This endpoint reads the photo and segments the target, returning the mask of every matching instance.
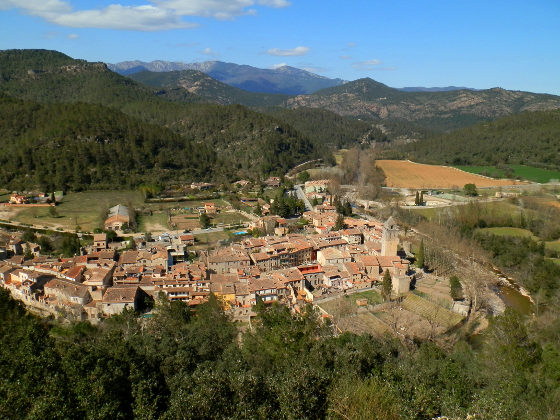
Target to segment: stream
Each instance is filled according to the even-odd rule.
[[[525,315],[529,315],[534,313],[534,305],[532,299],[529,297],[527,292],[522,288],[512,279],[505,275],[502,271],[495,267],[492,267],[492,271],[498,275],[499,283],[496,288],[499,296],[506,306],[512,308]]]

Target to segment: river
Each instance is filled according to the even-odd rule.
[[[512,279],[508,277],[496,267],[492,267],[492,269],[497,275],[500,281],[497,287],[498,296],[502,299],[506,306],[510,307],[525,315],[529,315],[535,312],[534,304],[528,293],[523,289]]]

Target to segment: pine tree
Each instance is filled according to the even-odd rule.
[[[341,214],[340,213],[337,217],[333,230],[337,231],[343,229],[344,227],[344,216]]]
[[[422,238],[419,249],[416,255],[416,266],[419,268],[423,268],[425,263],[425,259],[424,254],[425,253],[424,246],[424,242]]]
[[[423,206],[424,204],[423,191],[420,192],[419,205]]]
[[[347,201],[344,203],[343,210],[343,214],[346,216],[351,216],[352,214],[352,209],[351,205],[349,201]]]
[[[420,192],[416,191],[415,200],[415,205],[418,206],[419,204],[419,193]]]
[[[202,227],[203,228],[208,228],[210,225],[211,221],[209,217],[206,213],[202,213],[199,220]]]
[[[391,275],[388,269],[387,269],[383,277],[382,288],[382,294],[385,301],[386,301],[390,300],[391,296],[392,286],[392,280]]]

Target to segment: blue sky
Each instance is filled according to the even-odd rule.
[[[348,80],[369,77],[394,87],[413,86],[464,86],[478,88],[499,87],[560,95],[560,0],[508,1],[448,0],[444,1],[408,0],[379,1],[375,0],[107,0],[0,0],[0,49],[21,48],[55,49],[74,57],[94,61],[115,62],[137,59],[145,61],[160,60],[191,62],[217,60],[268,68],[284,64],[306,69],[328,77],[338,77]]]

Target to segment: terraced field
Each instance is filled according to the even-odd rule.
[[[429,301],[411,292],[404,300],[402,303],[402,307],[428,320],[432,320],[437,324],[448,329],[456,325],[464,318],[458,314]]]
[[[357,315],[341,319],[338,323],[338,327],[345,332],[351,332],[357,334],[362,334],[367,333],[372,334],[383,335],[391,332],[390,327],[378,318],[369,312],[365,312]]]

